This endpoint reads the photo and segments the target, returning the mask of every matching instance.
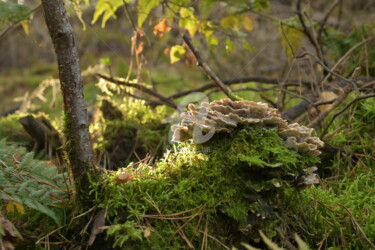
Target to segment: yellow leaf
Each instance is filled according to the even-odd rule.
[[[24,31],[26,35],[29,35],[29,22],[27,20],[23,20],[25,21],[20,22]]]
[[[239,24],[240,24],[238,17],[234,16],[228,16],[221,19],[220,23],[223,28],[232,28],[236,30],[239,30],[240,26]]]
[[[305,35],[303,33],[297,30],[290,27],[285,26],[284,25],[283,30],[279,26],[279,31],[281,38],[281,43],[286,53],[289,60],[293,59],[293,51],[294,53],[297,51],[301,44],[302,39]]]
[[[225,47],[226,51],[228,54],[232,52],[234,48],[234,44],[231,40],[227,39],[225,42]]]
[[[14,201],[10,201],[6,206],[7,213],[8,212],[14,212],[15,210],[19,212],[20,214],[24,214],[25,212],[25,208],[20,204]]]
[[[253,23],[252,19],[248,16],[245,16],[243,19],[243,25],[244,29],[250,32],[253,31]]]
[[[172,64],[181,60],[186,53],[186,49],[182,46],[180,45],[176,45],[172,47],[170,51],[170,60],[171,64]]]
[[[181,28],[188,30],[189,33],[191,37],[195,37],[194,36],[197,31],[199,27],[199,20],[195,17],[194,13],[194,9],[190,7],[191,8],[186,8],[182,7],[179,12],[180,16],[179,25]]]
[[[151,11],[153,9],[159,5],[160,1],[161,0],[139,0],[137,8],[138,16],[138,27],[142,27],[143,24],[146,19]]]
[[[254,51],[255,50],[254,46],[253,46],[246,41],[244,41],[243,44],[242,44],[244,48],[250,51]]]

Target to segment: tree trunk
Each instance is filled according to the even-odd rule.
[[[87,112],[83,94],[83,81],[80,70],[78,54],[73,29],[68,19],[63,0],[42,0],[45,18],[46,23],[55,49],[55,53],[57,57],[60,83],[63,96],[65,117],[65,134],[67,142],[65,150],[67,151],[71,169],[73,174],[77,197],[78,201],[88,202],[88,190],[90,184],[90,180],[97,180],[99,176],[99,172],[93,163],[93,154],[89,136]]]

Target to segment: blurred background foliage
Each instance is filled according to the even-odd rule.
[[[334,76],[326,82],[320,80],[327,74],[319,61],[331,68],[342,58],[341,64],[333,70],[342,76],[349,78],[356,67],[361,66],[360,75],[368,93],[374,93],[375,51],[374,41],[357,45],[374,35],[375,25],[374,21],[375,1],[322,1],[262,0],[242,1],[141,0],[135,1],[107,0],[89,1],[72,0],[65,3],[76,34],[85,89],[85,95],[92,124],[91,128],[99,165],[122,167],[150,154],[159,158],[167,146],[169,125],[163,119],[173,112],[171,108],[159,105],[156,111],[147,105],[156,101],[143,93],[126,87],[115,86],[96,77],[97,73],[118,77],[147,87],[165,96],[169,96],[181,91],[202,87],[210,81],[196,66],[196,60],[181,38],[182,33],[189,34],[205,61],[222,80],[232,80],[252,76],[259,76],[278,79],[277,84],[269,85],[256,80],[233,85],[232,89],[242,99],[267,102],[283,112],[311,95],[317,96],[316,101],[328,101],[337,97],[344,87]],[[334,153],[326,152],[319,167],[320,183],[312,188],[301,191],[298,196],[291,192],[285,207],[287,226],[280,233],[285,241],[280,245],[289,246],[288,239],[294,243],[295,232],[314,249],[367,249],[374,247],[375,231],[374,195],[375,141],[375,100],[370,98],[354,102],[337,118],[333,111],[316,128],[318,137],[328,127],[324,140],[335,149]],[[40,0],[19,1],[8,0],[0,2],[0,138],[6,138],[0,145],[1,150],[17,150],[8,145],[24,146],[28,151],[36,151],[35,142],[17,121],[28,113],[46,112],[57,131],[62,132],[62,103],[53,48],[44,20]],[[4,198],[0,203],[1,210],[0,217],[5,214],[21,232],[34,232],[31,241],[49,234],[51,227],[40,229],[39,224],[58,220],[52,216],[46,219],[32,206],[19,202],[15,205]],[[323,110],[312,108],[294,121],[307,124]],[[212,88],[205,91],[212,100],[226,97],[223,93]],[[297,85],[283,92],[280,86],[285,84],[284,78],[297,80]],[[362,93],[354,92],[338,106],[336,111],[343,108]],[[321,54],[303,29],[314,30]],[[55,208],[61,218],[58,224],[70,223],[60,206]],[[13,216],[27,206],[31,218]],[[47,154],[38,152],[32,156],[40,160],[49,160]],[[315,89],[303,88],[302,81],[308,81]],[[297,57],[305,52],[313,53],[315,57]],[[16,164],[9,155],[5,162]],[[297,13],[303,13],[304,25]],[[55,239],[64,241],[64,237],[55,235]],[[296,10],[302,1],[302,10]],[[137,137],[135,144],[127,145]],[[137,98],[150,100],[140,102]],[[351,55],[343,58],[352,49]],[[333,117],[332,125],[327,126]]]

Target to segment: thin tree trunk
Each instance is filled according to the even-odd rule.
[[[84,202],[88,201],[88,190],[90,183],[90,179],[95,180],[99,177],[99,172],[93,164],[93,154],[89,136],[87,112],[83,94],[83,81],[80,70],[78,54],[73,29],[68,19],[63,0],[42,0],[45,18],[46,23],[55,49],[55,53],[57,57],[60,83],[63,96],[65,117],[65,135],[67,140],[66,149],[74,179],[78,200]]]

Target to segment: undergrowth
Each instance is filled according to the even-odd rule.
[[[288,187],[297,186],[304,169],[310,167],[319,162],[319,159],[308,155],[302,155],[284,146],[283,141],[276,129],[254,126],[242,129],[233,134],[218,134],[210,141],[202,145],[183,143],[175,147],[174,151],[170,151],[153,167],[141,164],[136,167],[132,165],[105,179],[104,183],[93,184],[97,194],[96,204],[107,211],[107,221],[110,226],[106,235],[113,241],[113,246],[125,249],[184,249],[188,246],[202,247],[207,249],[220,249],[224,246],[240,246],[240,242],[260,243],[259,229],[272,239],[276,234],[276,228],[280,222],[278,218],[283,191]]]
[[[57,167],[50,162],[35,160],[33,153],[27,153],[26,149],[22,147],[18,147],[14,144],[8,147],[4,138],[0,143],[0,208],[5,217],[11,221],[24,237],[25,241],[19,244],[24,245],[37,240],[41,236],[61,225],[65,223],[68,210],[68,205],[70,189],[66,174],[59,171]]]
[[[374,210],[375,204],[375,156],[374,152],[375,124],[375,106],[372,98],[359,102],[332,125],[328,139],[330,143],[344,150],[336,154],[330,163],[325,165],[330,174],[321,180],[321,185],[301,191],[299,196],[289,195],[290,205],[288,213],[290,217],[288,221],[290,227],[301,235],[305,235],[305,239],[313,246],[317,246],[321,249],[370,249],[375,247],[375,214]]]
[[[99,151],[105,151],[111,160],[109,164],[111,169],[125,166],[131,162],[136,162],[149,154],[155,157],[161,156],[167,141],[166,135],[169,128],[163,121],[166,115],[165,107],[160,106],[153,109],[146,105],[144,101],[124,98],[121,104],[108,98],[102,98],[99,105],[100,111],[95,118],[97,122],[94,123],[91,128],[95,138],[95,148]]]

